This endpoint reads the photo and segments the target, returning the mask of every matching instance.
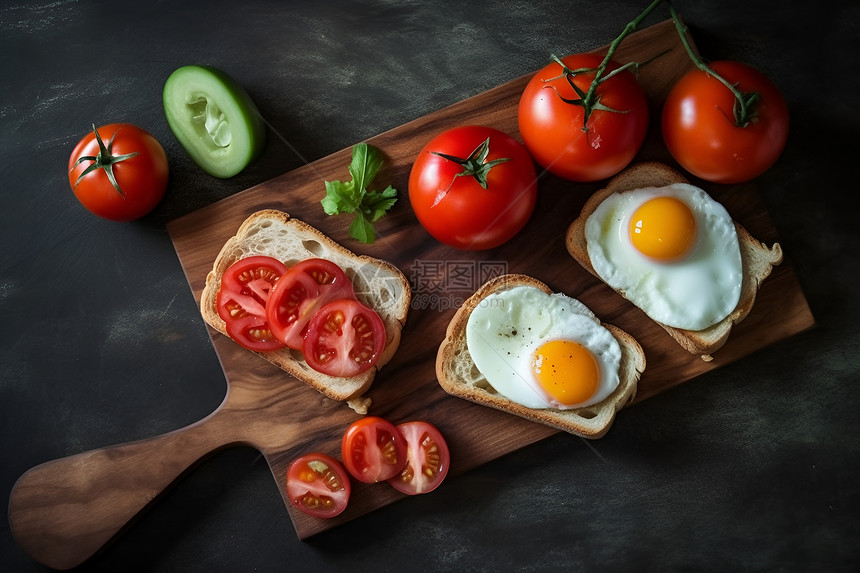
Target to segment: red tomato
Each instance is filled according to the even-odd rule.
[[[273,336],[266,318],[266,306],[271,290],[276,282],[287,270],[285,265],[278,260],[267,256],[250,256],[233,263],[222,276],[220,288],[216,299],[219,316],[225,321],[227,332],[232,339],[247,349],[258,351],[266,351],[282,348],[284,344]]]
[[[347,472],[337,460],[325,454],[319,453],[310,453],[302,456],[293,461],[288,468],[286,486],[287,495],[291,503],[303,512],[314,517],[329,518],[339,515],[347,506],[351,491],[351,484]]]
[[[736,99],[729,88],[712,76],[698,69],[688,72],[671,90],[664,104],[662,116],[663,138],[670,152],[682,167],[697,177],[716,183],[739,183],[755,178],[771,167],[783,151],[788,136],[789,122],[788,106],[777,87],[763,74],[741,63],[720,60],[709,65],[714,71],[744,94],[757,92],[761,99],[754,106],[754,113],[748,124],[741,126],[736,123],[734,111]]]
[[[414,421],[400,424],[396,427],[403,437],[407,445],[407,464],[400,474],[388,480],[388,483],[400,491],[410,495],[426,493],[434,490],[440,485],[448,473],[450,462],[450,455],[448,447],[442,435],[436,427],[424,421]]]
[[[308,325],[302,349],[305,360],[311,368],[327,375],[339,377],[350,377],[360,374],[374,366],[378,361],[385,346],[386,336],[384,324],[378,314],[372,309],[353,299],[340,299],[326,304],[314,314]]]
[[[489,249],[508,241],[523,228],[533,212],[537,194],[537,181],[533,161],[524,147],[510,136],[493,128],[478,126],[464,126],[445,131],[430,141],[419,154],[411,170],[409,181],[409,198],[416,216],[423,227],[440,242],[460,249],[477,250]]]
[[[405,440],[402,435],[391,422],[379,417],[367,416],[352,423],[345,432],[342,439],[341,452],[345,467],[354,478],[366,483],[373,483],[390,479],[402,471],[407,461]]]
[[[601,180],[617,173],[631,162],[643,143],[649,123],[649,111],[646,96],[633,75],[625,70],[600,83],[596,90],[596,97],[599,103],[615,111],[593,109],[586,122],[584,106],[566,101],[583,101],[569,82],[576,85],[583,93],[587,93],[596,73],[592,71],[576,73],[569,80],[560,64],[554,61],[543,68],[528,83],[520,99],[518,111],[519,130],[526,147],[537,163],[555,175],[569,180],[585,182]],[[604,56],[591,54],[574,54],[561,59],[569,70],[598,68]],[[610,61],[603,77],[620,66]]]
[[[355,299],[353,286],[339,265],[323,259],[315,258],[305,260],[293,266],[280,278],[272,289],[266,311],[266,316],[273,335],[289,347],[295,349],[301,349],[308,323],[317,311],[328,302],[341,299]]]
[[[139,218],[153,210],[163,197],[167,186],[169,170],[166,154],[159,142],[147,132],[133,125],[117,123],[103,126],[83,137],[74,148],[68,161],[68,175],[70,184],[78,200],[91,212],[100,217],[116,221],[129,221]]]

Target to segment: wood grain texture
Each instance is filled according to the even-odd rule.
[[[368,395],[374,400],[369,412],[398,422],[421,418],[435,423],[450,442],[453,476],[553,434],[558,431],[446,395],[435,381],[434,358],[456,306],[484,282],[479,273],[501,265],[505,272],[529,274],[588,305],[602,319],[636,336],[649,360],[635,401],[641,401],[813,326],[814,321],[790,263],[790,254],[765,282],[751,315],[735,328],[727,344],[708,363],[683,351],[661,328],[575,263],[565,251],[564,232],[598,184],[575,184],[541,173],[536,213],[518,236],[499,248],[476,253],[449,249],[430,238],[417,223],[406,196],[409,170],[421,147],[440,131],[463,124],[481,124],[495,127],[518,137],[516,111],[519,95],[530,77],[522,77],[367,140],[387,154],[387,164],[376,180],[382,186],[390,183],[400,190],[400,201],[377,226],[378,242],[368,247],[348,238],[348,217],[326,217],[318,201],[325,195],[323,181],[346,178],[352,148],[347,148],[174,221],[167,227],[195,299],[199,301],[205,278],[221,247],[250,213],[263,208],[279,208],[308,223],[354,251],[390,261],[411,278],[414,300],[397,355],[379,374]],[[319,450],[339,457],[340,436],[357,415],[342,404],[331,401],[214,331],[210,331],[229,386],[224,403],[208,418],[171,434],[50,462],[30,470],[18,480],[10,500],[10,527],[17,541],[35,559],[56,568],[68,568],[85,560],[119,532],[171,483],[211,452],[237,443],[254,447],[264,454],[283,497],[287,465],[298,454]],[[657,118],[661,102],[674,82],[691,66],[670,20],[632,34],[615,54],[620,62],[655,59],[641,69],[639,78],[651,103],[652,127],[637,160],[672,161],[661,143]],[[754,185],[717,186],[702,184],[754,237],[770,245],[778,236]],[[403,497],[385,484],[356,484],[348,511],[333,520],[318,520],[299,513],[284,499],[299,537],[306,538]]]

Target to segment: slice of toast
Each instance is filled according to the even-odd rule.
[[[634,398],[641,375],[645,368],[645,355],[639,343],[629,334],[614,326],[603,324],[618,342],[622,350],[618,386],[609,397],[596,405],[570,410],[528,408],[512,401],[499,394],[479,371],[469,353],[466,340],[466,326],[471,312],[490,294],[511,289],[518,286],[534,286],[551,295],[551,289],[545,284],[528,275],[510,274],[497,277],[487,282],[458,309],[447,328],[446,336],[437,353],[436,372],[438,382],[447,393],[565,431],[585,438],[594,439],[603,437],[613,423],[616,413]]]
[[[387,262],[367,256],[359,256],[340,245],[316,229],[282,211],[274,210],[263,210],[252,214],[241,225],[236,234],[225,243],[208,275],[201,297],[200,308],[204,320],[217,331],[227,336],[226,325],[217,312],[216,301],[223,273],[237,260],[254,255],[267,255],[278,259],[289,267],[302,260],[315,257],[327,259],[341,267],[352,282],[358,300],[375,310],[383,320],[386,332],[386,344],[377,364],[368,371],[353,377],[332,377],[313,370],[304,359],[301,352],[287,348],[257,354],[334,400],[348,402],[358,413],[365,413],[370,400],[360,398],[369,389],[378,370],[392,358],[400,342],[401,333],[411,302],[411,288],[405,275],[395,266]]]
[[[677,328],[658,323],[664,329],[688,352],[698,355],[705,361],[711,361],[713,353],[725,344],[734,325],[742,321],[752,309],[761,283],[770,275],[772,268],[782,262],[783,254],[780,246],[777,242],[770,248],[755,239],[739,223],[734,222],[740,247],[743,273],[740,298],[736,307],[726,318],[706,329],[695,331]],[[566,236],[566,247],[571,256],[593,275],[599,278],[590,261],[585,233],[586,221],[604,199],[613,193],[619,193],[645,187],[660,187],[676,183],[688,183],[685,177],[665,164],[654,162],[642,162],[629,167],[610,180],[605,188],[597,192],[588,199],[579,217],[569,226]]]

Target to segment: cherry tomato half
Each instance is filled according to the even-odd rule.
[[[287,270],[286,266],[277,259],[266,256],[250,256],[233,263],[222,276],[221,285],[216,299],[219,316],[225,321],[228,335],[241,346],[254,351],[265,351],[283,348],[283,343],[273,336],[266,318],[266,305],[274,284]]]
[[[596,92],[599,103],[615,111],[595,109],[585,122],[584,106],[568,102],[581,99],[569,82],[573,82],[583,93],[587,93],[595,75],[594,71],[579,72],[572,76],[566,76],[561,65],[554,61],[536,73],[527,85],[520,99],[518,110],[519,131],[527,148],[537,163],[555,175],[565,179],[584,182],[596,181],[613,176],[630,163],[642,145],[649,125],[649,109],[644,91],[629,71],[622,71],[600,83]],[[573,54],[561,60],[568,69],[574,71],[581,69],[593,70],[601,64],[603,56],[592,54]],[[619,68],[617,63],[610,61],[606,73]]]
[[[353,477],[365,483],[373,483],[390,479],[402,471],[407,462],[406,443],[402,435],[391,422],[379,417],[367,416],[352,423],[345,432],[342,439],[341,451],[344,465]]]
[[[712,69],[741,92],[747,94],[754,92],[759,93],[760,99],[754,106],[754,114],[746,126],[736,124],[734,110],[736,99],[728,87],[712,76],[699,69],[692,70],[683,76],[670,92],[664,104],[662,115],[663,138],[671,154],[682,167],[697,177],[716,183],[738,183],[753,179],[771,167],[783,151],[788,136],[789,124],[788,106],[777,87],[763,74],[741,63],[720,60],[709,65]]]
[[[416,216],[421,224],[434,238],[447,245],[466,250],[480,250],[492,248],[509,240],[523,228],[534,210],[537,194],[537,181],[533,161],[524,147],[510,136],[496,129],[480,126],[463,126],[446,131],[431,140],[419,154],[411,170],[409,181],[409,198]]]
[[[318,518],[329,518],[337,516],[346,509],[351,492],[351,485],[348,474],[340,463],[332,457],[321,453],[310,453],[295,459],[290,465],[287,472],[286,487],[287,495],[291,503],[304,513]]]
[[[373,367],[378,361],[385,347],[386,335],[383,321],[374,310],[353,299],[340,299],[326,304],[314,314],[308,325],[302,349],[305,360],[311,368],[325,374],[340,377],[349,377],[357,375]]]
[[[80,140],[71,153],[68,164],[68,179],[76,197],[84,207],[97,216],[114,221],[129,221],[137,219],[153,210],[163,197],[168,183],[169,171],[166,153],[159,142],[145,130],[130,124],[116,123],[95,129]]]
[[[448,472],[450,463],[450,455],[448,446],[440,431],[430,423],[422,421],[412,421],[395,426],[407,443],[407,462],[405,467],[398,475],[386,481],[397,490],[410,495],[427,493],[437,488],[445,478]]]
[[[314,258],[299,262],[288,270],[278,280],[272,289],[266,311],[266,317],[273,335],[289,347],[295,349],[302,349],[308,324],[318,310],[329,302],[342,299],[355,299],[353,286],[344,272],[337,264],[324,259]]]

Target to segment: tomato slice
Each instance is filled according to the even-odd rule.
[[[396,426],[397,430],[402,434],[407,446],[407,462],[405,467],[398,475],[386,481],[397,490],[410,495],[421,494],[431,492],[439,486],[447,475],[450,463],[450,453],[446,442],[440,431],[430,423],[423,421],[411,421]]]
[[[373,367],[378,361],[384,349],[386,336],[383,322],[374,310],[352,299],[343,299],[328,303],[315,314],[308,325],[302,349],[305,360],[311,368],[325,374],[340,377],[348,377],[357,375]]]
[[[162,93],[165,116],[169,126],[179,142],[195,163],[211,175],[222,178],[232,177],[244,169],[260,152],[264,146],[266,132],[262,117],[248,93],[229,75],[211,66],[189,65],[175,70],[166,81]]]
[[[341,268],[336,264],[324,259],[315,258],[302,261],[290,268],[278,281],[272,290],[266,312],[266,316],[273,334],[290,348],[302,349],[305,334],[308,324],[318,310],[328,302],[343,299],[355,299],[353,286]]]
[[[273,287],[277,281],[287,270],[285,265],[277,259],[266,256],[251,256],[239,260],[229,267],[222,277],[221,286],[216,299],[218,314],[225,322],[228,335],[235,341],[245,348],[256,351],[268,351],[283,347],[283,343],[272,335],[266,317],[266,305]]]
[[[344,511],[347,506],[351,491],[349,476],[341,464],[333,457],[320,453],[310,453],[295,459],[288,468],[286,486],[287,495],[291,503],[303,512],[314,517],[325,518],[335,517]]]
[[[402,435],[391,422],[379,417],[367,416],[352,423],[344,433],[341,446],[342,459],[346,468],[353,477],[365,483],[373,483],[390,479],[402,471],[406,464],[406,443]]]

